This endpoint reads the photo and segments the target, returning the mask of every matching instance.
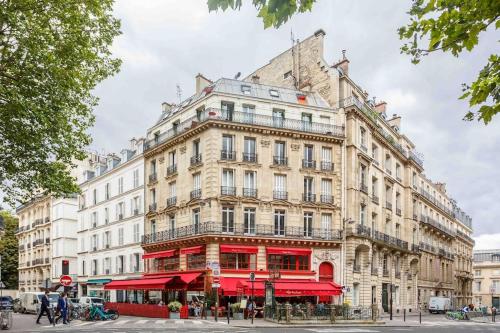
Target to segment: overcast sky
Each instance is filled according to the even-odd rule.
[[[143,135],[159,116],[162,101],[177,102],[176,84],[180,84],[183,99],[190,96],[195,90],[195,74],[202,73],[209,78],[232,77],[239,71],[245,76],[291,46],[290,33],[292,29],[296,38],[304,39],[320,28],[326,32],[324,57],[331,64],[340,58],[342,48],[346,49],[350,64],[350,77],[371,95],[388,102],[388,114],[398,113],[402,116],[402,130],[416,145],[419,152],[423,153],[426,173],[432,180],[447,183],[448,192],[473,219],[478,248],[500,247],[500,166],[500,115],[488,127],[476,122],[469,123],[461,120],[467,109],[466,102],[456,100],[461,92],[461,83],[473,81],[479,69],[483,67],[489,54],[498,49],[493,32],[482,34],[480,44],[472,53],[464,54],[460,59],[444,54],[435,54],[425,59],[418,66],[412,65],[408,57],[400,54],[397,28],[408,21],[407,14],[411,1],[341,1],[319,0],[312,12],[298,15],[280,29],[264,29],[253,7],[247,6],[238,12],[213,12],[209,14],[204,0],[152,0],[144,1],[118,0],[115,6],[116,16],[121,19],[123,35],[118,38],[113,48],[117,56],[123,59],[122,72],[101,84],[96,91],[101,100],[96,112],[97,119],[92,134],[94,138],[93,148],[106,152],[119,151],[130,137]]]

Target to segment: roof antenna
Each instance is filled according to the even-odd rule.
[[[241,72],[238,72],[234,77],[235,80],[238,80],[241,75]]]
[[[179,84],[177,84],[176,86],[177,96],[179,101],[179,105],[181,103],[182,99],[182,90]]]

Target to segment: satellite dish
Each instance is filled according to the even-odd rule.
[[[241,72],[238,72],[234,77],[235,80],[239,79],[240,75],[241,77]]]

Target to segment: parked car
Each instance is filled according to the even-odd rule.
[[[451,303],[450,298],[444,297],[430,297],[429,302],[429,312],[432,313],[444,313],[449,310],[451,309]]]
[[[3,296],[1,297],[0,298],[0,309],[12,309],[13,307],[13,298],[10,296]]]
[[[30,313],[38,313],[40,308],[41,301],[44,294],[44,292],[25,292],[20,295],[20,312],[25,313],[29,312]],[[57,307],[57,303],[59,296],[59,294],[55,292],[52,292],[48,294],[51,306]]]
[[[84,296],[79,299],[79,303],[81,307],[87,307],[92,306],[90,305],[97,306],[103,308],[104,308],[104,302],[105,302],[103,298],[97,297]]]

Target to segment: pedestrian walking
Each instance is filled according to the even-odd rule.
[[[48,319],[50,324],[51,323],[52,325],[52,320],[51,315],[49,310],[50,302],[48,294],[49,296],[49,292],[50,291],[46,290],[44,295],[42,296],[41,301],[40,312],[36,322],[38,324],[40,324],[40,319],[46,312]]]
[[[497,311],[496,307],[493,306],[491,309],[492,315],[492,322],[496,322],[496,317],[495,319]]]
[[[55,319],[56,325],[61,318],[63,319],[63,324],[68,324],[68,304],[67,297],[66,293],[63,292],[60,296],[58,300],[58,302],[59,316]]]

